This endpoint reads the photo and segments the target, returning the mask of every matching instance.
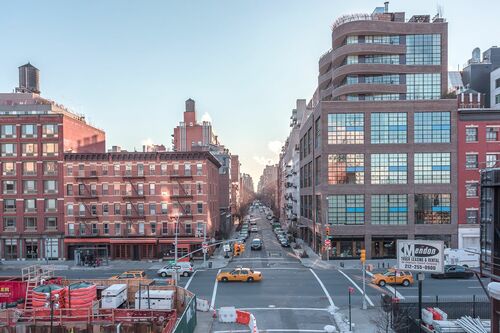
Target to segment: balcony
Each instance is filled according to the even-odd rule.
[[[128,214],[122,215],[123,219],[128,220],[132,220],[145,219],[145,217],[146,217],[144,213],[138,213],[134,214]]]
[[[98,220],[98,216],[96,215],[89,214],[85,214],[83,215],[76,215],[75,218],[77,220],[90,220],[95,219],[93,220]]]
[[[94,170],[89,173],[90,174],[85,174],[85,172],[79,172],[79,174],[75,177],[77,180],[92,179],[98,179],[97,171]]]
[[[173,194],[169,197],[172,199],[184,199],[193,198],[193,195],[189,193],[176,193],[178,194]]]
[[[194,177],[192,173],[183,173],[185,174],[180,175],[182,174],[172,174],[170,175],[170,179],[181,179],[185,178],[186,179]]]
[[[124,191],[123,193],[122,191],[122,197],[124,200],[141,199],[145,199],[145,196],[143,192],[142,193],[134,192],[128,192]]]
[[[76,199],[79,200],[97,199],[98,198],[97,193],[83,193],[75,196]]]
[[[130,171],[125,171],[122,176],[124,180],[125,178],[126,180],[139,179],[145,179],[145,175],[144,172],[141,172],[134,174]]]

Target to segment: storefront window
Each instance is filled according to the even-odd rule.
[[[361,249],[364,248],[364,240],[360,239],[335,239],[335,238],[331,241],[332,247],[330,253],[330,258],[352,258],[359,257]]]

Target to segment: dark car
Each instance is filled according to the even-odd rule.
[[[444,273],[435,273],[431,274],[432,279],[433,278],[441,279],[448,278],[469,278],[473,277],[474,273],[466,268],[462,266],[458,265],[445,265],[444,269]]]
[[[287,240],[282,238],[280,241],[281,246],[284,247],[290,247],[290,245]]]
[[[262,248],[262,241],[260,239],[256,238],[257,239],[253,239],[251,243],[251,250],[261,250]]]

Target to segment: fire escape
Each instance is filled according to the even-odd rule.
[[[133,174],[131,170],[126,170],[123,175],[123,180],[126,185],[126,189],[122,193],[122,198],[126,205],[125,215],[123,215],[124,220],[131,225],[125,229],[125,234],[129,236],[139,235],[134,231],[135,227],[131,222],[134,220],[145,219],[145,211],[144,203],[139,203],[136,201],[145,199],[144,188],[144,183],[137,183],[137,181],[145,181],[144,169],[138,169],[137,174]],[[140,204],[143,207],[140,209]]]
[[[170,197],[176,203],[179,208],[179,221],[186,219],[192,218],[193,216],[191,208],[191,205],[184,205],[182,201],[188,200],[193,198],[191,186],[190,184],[183,184],[182,182],[185,180],[192,180],[193,176],[190,169],[185,169],[183,175],[179,174],[179,169],[174,169],[174,173],[170,175],[170,180],[176,184],[172,193]],[[172,216],[173,219],[177,217]]]

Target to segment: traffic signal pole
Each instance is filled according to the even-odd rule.
[[[364,249],[362,249],[360,255],[360,259],[362,263],[363,283],[363,298],[362,309],[365,310],[367,309],[366,296],[366,281],[365,283],[366,277],[366,263],[365,265],[366,259],[366,250]]]

